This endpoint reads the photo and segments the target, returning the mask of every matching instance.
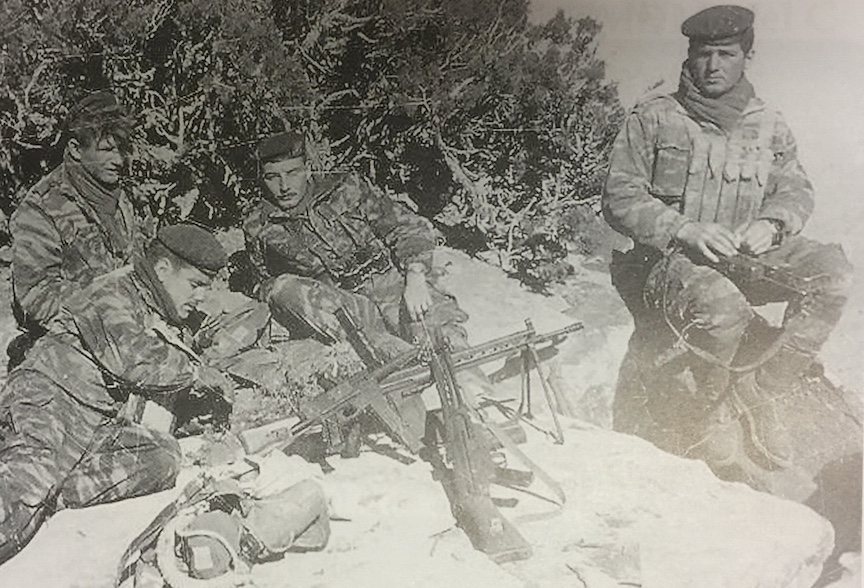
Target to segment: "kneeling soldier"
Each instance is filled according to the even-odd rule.
[[[0,563],[12,557],[34,536],[39,526],[53,511],[67,507],[82,507],[156,492],[172,487],[178,472],[181,453],[176,440],[167,432],[158,431],[120,416],[124,405],[131,395],[154,401],[171,410],[175,398],[182,393],[217,399],[223,405],[231,402],[232,382],[219,371],[200,363],[183,341],[188,332],[184,322],[201,301],[213,275],[226,264],[226,254],[216,239],[207,231],[189,224],[164,227],[150,244],[143,259],[96,279],[89,287],[69,299],[23,363],[12,372],[0,396]]]

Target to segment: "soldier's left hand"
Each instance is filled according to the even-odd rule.
[[[772,248],[774,239],[777,229],[773,223],[764,219],[760,219],[751,222],[735,231],[740,237],[741,244],[740,251],[754,255],[759,255],[767,251]]]
[[[411,319],[416,321],[420,319],[430,307],[432,302],[431,297],[425,275],[425,273],[414,271],[409,271],[406,276],[405,287],[403,295],[404,300]]]

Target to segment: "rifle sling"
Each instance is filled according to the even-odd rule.
[[[484,425],[502,446],[511,453],[550,488],[558,500],[546,499],[562,508],[566,500],[566,496],[560,484],[531,459],[499,428],[497,424],[487,421],[483,421]]]

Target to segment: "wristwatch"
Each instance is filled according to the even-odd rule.
[[[772,224],[775,230],[774,234],[772,238],[772,246],[779,246],[782,242],[785,235],[785,225],[783,221],[777,219],[769,218],[765,218],[765,220]]]

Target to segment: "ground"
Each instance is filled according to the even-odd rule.
[[[404,463],[365,449],[357,459],[330,459],[335,471],[326,475],[293,461],[274,461],[290,477],[310,475],[319,480],[330,497],[333,520],[330,545],[321,553],[291,554],[287,558],[252,568],[256,586],[283,587],[288,576],[292,586],[407,586],[430,587],[456,585],[502,587],[567,586],[656,586],[661,588],[710,585],[744,588],[762,586],[813,586],[833,545],[832,527],[809,508],[716,479],[702,463],[666,455],[642,440],[610,432],[608,399],[631,327],[628,315],[609,284],[604,259],[573,258],[577,271],[568,283],[547,296],[529,292],[498,269],[446,248],[436,253],[436,264],[445,274],[443,281],[469,313],[470,340],[474,344],[523,329],[526,318],[542,333],[579,320],[584,324],[542,367],[567,399],[565,409],[581,417],[559,416],[565,441],[557,444],[548,432],[554,427],[538,381],[534,379],[533,404],[538,429],[526,425],[527,442],[520,447],[565,491],[566,504],[555,505],[553,488],[538,479],[527,493],[492,488],[497,496],[518,498],[516,508],[501,510],[531,544],[535,553],[529,560],[497,565],[473,548],[464,533],[454,526],[443,490],[424,461]],[[124,547],[200,469],[189,465],[174,490],[139,499],[54,515],[20,555],[0,568],[4,588],[108,588]],[[486,366],[502,396],[518,397],[518,377],[503,364]],[[860,554],[847,554],[845,577],[834,588],[860,586]],[[523,469],[525,465],[510,453],[507,464]],[[185,441],[183,447],[193,451],[195,441]]]

